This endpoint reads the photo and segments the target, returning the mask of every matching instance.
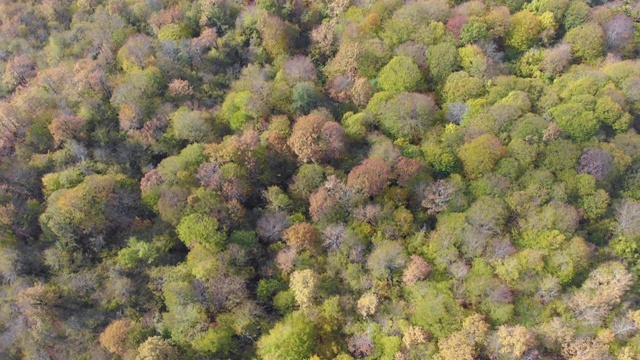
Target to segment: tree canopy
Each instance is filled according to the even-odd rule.
[[[640,360],[640,24],[640,6],[632,1],[540,0],[377,0],[251,1],[229,0],[14,0],[0,3],[0,359],[84,360],[325,359],[459,360],[556,359]]]

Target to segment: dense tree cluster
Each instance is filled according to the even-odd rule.
[[[69,360],[288,359],[576,359],[640,359],[640,84],[640,6],[631,1],[565,0],[371,0],[191,0],[43,0],[0,3],[0,294],[0,358]]]

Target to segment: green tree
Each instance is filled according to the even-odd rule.
[[[257,352],[260,357],[266,360],[286,359],[295,360],[305,360],[310,358],[316,345],[316,339],[317,329],[315,324],[302,311],[295,311],[276,324],[268,333],[260,338],[257,343]]]
[[[303,114],[307,114],[316,107],[321,97],[314,83],[308,82],[300,82],[293,87],[292,92],[292,101],[291,105],[293,110]]]
[[[574,0],[570,2],[570,3],[565,14],[564,19],[564,25],[565,29],[570,30],[579,26],[586,22],[588,18],[590,10],[591,10],[584,0]]]
[[[430,47],[428,53],[427,58],[430,74],[437,84],[442,84],[450,74],[458,68],[460,61],[457,49],[453,44],[445,42]]]
[[[241,92],[230,92],[225,99],[220,110],[220,116],[229,123],[233,130],[237,130],[242,128],[246,122],[252,118],[252,114],[248,113],[248,103],[251,97],[251,93],[247,91],[243,91]]]
[[[403,247],[398,242],[390,241],[382,241],[376,245],[369,257],[367,265],[373,276],[380,279],[386,279],[392,276],[405,266],[407,259],[406,253]]]
[[[472,17],[462,26],[460,34],[460,39],[463,44],[468,44],[477,42],[488,38],[489,34],[487,25],[483,19],[478,17]]]
[[[593,64],[604,54],[604,32],[601,26],[595,23],[590,22],[583,25],[578,26],[570,30],[565,36],[566,41],[571,45],[573,53],[577,57],[585,62]]]
[[[599,128],[599,122],[592,111],[585,111],[584,107],[575,103],[565,103],[552,108],[549,112],[553,117],[559,127],[575,140],[582,141],[586,141],[596,134]]]
[[[214,218],[201,214],[195,213],[182,218],[176,229],[179,238],[188,246],[193,246],[193,243],[199,243],[215,252],[220,250],[223,248],[226,241],[226,236],[224,232],[218,230],[218,221]]]
[[[485,92],[485,88],[482,80],[472,77],[465,71],[459,71],[449,75],[442,91],[443,96],[446,102],[452,103],[457,102],[464,102],[468,100],[482,96]]]
[[[411,304],[410,321],[433,334],[436,338],[442,338],[448,334],[458,329],[464,315],[464,310],[455,299],[448,283],[441,283],[425,282],[415,286],[405,289],[407,298]]]
[[[410,92],[418,90],[422,84],[422,75],[419,68],[413,60],[406,56],[396,56],[385,66],[380,71],[378,75],[378,84],[381,89],[385,91],[400,92]]]

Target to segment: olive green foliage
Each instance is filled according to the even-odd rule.
[[[459,150],[458,154],[463,164],[465,172],[471,179],[490,172],[497,162],[506,152],[504,147],[498,139],[489,134],[485,134],[463,145]]]

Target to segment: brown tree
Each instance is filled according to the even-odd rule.
[[[187,80],[179,79],[174,79],[168,86],[168,91],[171,96],[181,99],[187,98],[189,96],[193,95],[193,88]]]
[[[402,276],[402,281],[408,285],[414,285],[417,281],[422,280],[428,275],[431,270],[431,266],[421,257],[416,255],[412,255],[409,264],[405,270]]]
[[[359,165],[352,169],[348,176],[347,185],[352,188],[362,192],[368,196],[374,196],[379,194],[383,190],[387,183],[391,174],[391,166],[384,161],[378,158],[367,158]]]
[[[317,232],[313,226],[308,223],[304,222],[295,224],[284,231],[283,237],[285,241],[288,245],[294,249],[299,250],[309,250],[318,244],[319,236]]]
[[[84,137],[84,127],[87,121],[81,117],[72,114],[68,112],[62,112],[54,116],[48,128],[54,140],[55,146],[60,146],[63,142],[75,139],[80,139]]]
[[[301,162],[325,162],[337,157],[344,151],[345,143],[344,131],[340,125],[332,120],[331,115],[325,110],[316,110],[308,115],[300,117],[294,125],[289,139],[288,144],[298,157]]]
[[[101,345],[106,348],[109,352],[120,355],[122,356],[128,348],[126,342],[129,331],[133,324],[130,319],[121,319],[113,322],[107,326],[104,331],[100,334],[99,339]]]
[[[598,181],[602,181],[607,178],[613,169],[613,156],[605,150],[599,149],[589,149],[583,153],[579,161],[578,172],[592,175]]]

